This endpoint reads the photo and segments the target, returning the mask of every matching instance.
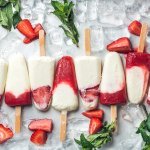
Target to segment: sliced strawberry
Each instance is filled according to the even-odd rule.
[[[35,105],[39,108],[38,109],[42,110],[46,110],[49,106],[52,94],[51,89],[51,87],[49,86],[43,86],[41,87],[40,87],[32,91],[32,93],[34,100]]]
[[[25,37],[23,41],[25,44],[28,44],[32,42],[33,40],[26,37]]]
[[[1,123],[0,125],[0,144],[4,143],[4,142],[13,137],[13,133],[12,130],[6,127],[4,127]]]
[[[100,110],[87,111],[82,113],[83,115],[89,118],[100,118],[98,119],[102,120],[104,115],[104,111],[100,109]]]
[[[132,48],[130,40],[126,37],[121,37],[123,38],[120,38],[115,41],[114,41],[108,45],[107,44],[107,49],[110,51],[114,51],[120,53],[127,53],[132,51]]]
[[[140,31],[141,33],[142,24],[138,21],[136,20],[132,22],[128,27],[129,32],[135,35],[140,36]]]
[[[101,130],[103,126],[103,125],[100,119],[96,118],[91,118],[89,128],[89,134],[95,134]]]
[[[99,85],[93,87],[89,88],[88,88],[84,90],[80,90],[80,96],[82,97],[83,101],[87,102],[91,103],[89,102],[93,102],[93,101],[98,99],[99,93],[99,89],[98,91]]]
[[[31,135],[30,139],[34,144],[41,145],[45,144],[47,139],[47,133],[45,131],[41,130],[37,130]]]
[[[41,30],[44,30],[41,24],[39,22],[34,28],[34,32],[38,38],[39,35],[39,31]]]
[[[42,130],[48,132],[52,132],[53,127],[52,120],[50,119],[37,119],[39,120],[35,120],[31,121],[28,127],[30,130]]]
[[[25,20],[21,20],[17,25],[16,28],[24,35],[26,35],[24,36],[30,39],[34,39],[36,37],[36,33],[35,35],[34,30],[29,20],[27,19],[23,19]]]

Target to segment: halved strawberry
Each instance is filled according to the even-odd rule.
[[[23,19],[25,20],[21,20],[17,25],[16,28],[24,35],[26,35],[24,36],[30,39],[34,39],[36,36],[36,35],[32,26],[29,20],[27,19]]]
[[[138,21],[136,20],[132,22],[128,27],[129,32],[135,35],[140,36],[140,31],[141,33],[142,24]]]
[[[39,110],[44,110],[48,109],[50,102],[52,94],[51,89],[51,87],[49,86],[43,86],[41,87],[40,87],[32,91],[32,93],[34,100],[35,105],[36,105]]]
[[[41,30],[44,30],[41,24],[39,22],[34,28],[34,32],[38,38],[39,35],[39,31]]]
[[[4,142],[13,137],[13,133],[11,129],[3,126],[4,125],[0,124],[0,144],[4,143]]]
[[[96,110],[88,111],[82,113],[83,115],[89,118],[100,118],[98,119],[102,120],[104,115],[104,112],[101,108],[100,110]]]
[[[120,53],[127,53],[132,51],[132,48],[130,40],[126,37],[121,37],[123,38],[120,38],[114,41],[108,45],[107,44],[107,49],[110,51],[114,51]]]
[[[100,119],[98,118],[91,118],[89,128],[89,134],[95,134],[101,130],[103,126],[103,125]]]
[[[53,127],[52,120],[50,119],[39,119],[31,121],[28,127],[30,130],[42,130],[48,132],[52,132]]]
[[[41,130],[37,130],[31,135],[30,139],[34,144],[41,145],[45,144],[47,139],[47,133],[45,131]]]

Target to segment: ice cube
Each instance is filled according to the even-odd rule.
[[[9,115],[5,112],[1,110],[0,111],[0,124],[4,124],[3,125],[12,129],[13,128],[13,124],[11,118],[10,120],[10,115]]]
[[[0,34],[1,32],[0,36],[0,40],[4,38],[8,33],[8,30],[7,30],[0,25]]]
[[[86,12],[87,20],[91,21],[89,20],[96,20],[97,18],[97,6],[98,4],[96,0],[89,0],[91,1],[87,1],[87,10]]]
[[[141,137],[142,136],[140,136],[135,133],[130,135],[129,134],[128,139],[124,139],[121,141],[120,142],[118,145],[120,145],[120,146],[119,150],[141,150],[142,145],[142,141],[143,141]]]
[[[49,33],[50,40],[51,44],[58,45],[62,45],[63,41],[63,33],[62,29],[58,28],[55,28],[51,29],[51,31]]]
[[[141,17],[139,13],[139,10],[142,4],[140,3],[143,1],[138,0],[136,1],[134,1],[133,5],[126,6],[126,14],[127,18],[131,20],[131,21],[136,20],[140,20]]]
[[[122,26],[120,27],[104,27],[104,33],[107,40],[112,41],[119,39],[117,38],[126,37],[130,37],[130,34],[126,26]]]
[[[84,13],[76,12],[76,20],[80,23],[84,23],[86,20],[86,13],[82,12]]]
[[[144,1],[146,2],[142,3],[142,5],[139,11],[142,17],[143,16],[149,18],[150,18],[150,5],[149,1]]]
[[[34,3],[34,8],[32,8],[32,17],[31,21],[33,25],[34,23],[34,25],[40,23],[42,24],[44,21],[44,20],[45,7],[47,6],[43,5],[45,4],[41,2],[41,0],[38,1],[36,1],[35,5]]]
[[[123,111],[122,118],[126,120],[131,122],[132,121],[134,127],[137,127],[135,128],[139,127],[140,123],[146,118],[146,114],[144,112],[142,107],[138,105],[129,104],[127,105],[122,107]],[[125,115],[129,116],[130,119],[127,120],[128,119],[124,118]]]
[[[21,18],[23,19],[27,19],[31,20],[32,18],[32,13],[31,8],[27,7],[29,8],[22,9],[20,15],[21,13]]]
[[[91,45],[92,51],[94,51],[95,52],[104,50],[104,37],[103,28],[102,27],[98,25],[95,25],[90,27],[91,29]]]
[[[118,5],[120,4],[115,3],[112,1],[107,1],[109,2],[104,1],[100,1],[98,7],[98,21],[104,25],[109,26],[118,26],[123,25],[123,21],[125,17],[125,13],[123,5]]]
[[[126,6],[133,6],[134,2],[136,1],[134,0],[125,0],[124,2]]]
[[[76,7],[76,11],[77,11],[81,12],[79,13],[86,12],[87,8],[87,1],[85,0],[77,0]]]
[[[21,0],[21,7],[24,8],[28,7],[32,8],[35,2],[35,0]]]

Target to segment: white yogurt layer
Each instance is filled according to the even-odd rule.
[[[120,55],[118,53],[114,52],[109,52],[106,56],[105,58],[103,70],[102,75],[102,79],[100,87],[100,91],[103,93],[114,93],[118,91],[122,90],[123,87],[124,89],[125,79],[124,71]]]
[[[91,56],[80,56],[82,57],[77,57],[75,60],[75,68],[77,80],[78,86],[80,90],[83,89],[89,88],[100,84],[101,76],[101,61],[99,57]]]
[[[127,68],[126,72],[126,76],[127,88],[128,98],[130,102],[136,104],[140,103],[143,99],[146,91],[149,77],[149,72],[146,68],[142,68],[137,66],[133,66],[135,67]]]
[[[8,73],[6,83],[6,92],[12,92],[13,95],[17,97],[18,96],[28,90],[29,92],[30,90],[30,85],[28,72],[25,58],[21,53],[17,53],[12,55],[9,57],[9,62]]]
[[[5,60],[1,59],[0,60],[0,95],[2,95],[4,91],[6,82],[8,67],[8,65]]]
[[[47,85],[51,87],[52,87],[54,78],[54,74],[55,60],[52,58],[48,56],[42,56],[40,57],[34,58],[30,58],[28,61],[29,74],[31,86],[31,89],[34,90],[38,88],[43,86],[47,86]]]
[[[54,89],[53,93],[52,106],[56,109],[60,111],[64,110],[71,111],[76,110],[78,107],[78,99],[77,95],[76,95],[71,87],[65,83],[61,83]]]

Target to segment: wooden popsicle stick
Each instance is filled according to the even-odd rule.
[[[90,56],[91,54],[91,41],[90,37],[91,39],[90,34],[90,28],[86,28],[85,31],[84,35],[85,33],[85,52],[87,56]]]
[[[44,30],[40,30],[39,33],[39,40],[40,52],[40,56],[46,56],[45,43],[45,34]]]
[[[114,122],[115,126],[115,133],[117,133],[118,129],[118,122],[117,124],[118,120],[117,122],[118,118],[117,111],[117,105],[111,105],[111,122]]]
[[[65,110],[61,112],[60,119],[61,123],[60,128],[60,141],[63,141],[61,142],[65,141],[66,137],[67,125],[67,111]]]
[[[139,44],[137,52],[143,53],[145,44],[148,31],[148,26],[145,22],[144,24],[143,22],[140,35]]]
[[[15,133],[20,133],[21,129],[21,106],[16,106],[15,109]]]

